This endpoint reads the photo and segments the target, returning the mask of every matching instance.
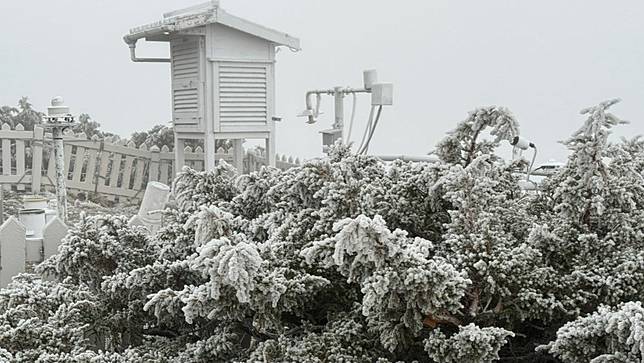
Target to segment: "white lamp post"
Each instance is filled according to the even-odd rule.
[[[70,108],[64,105],[64,101],[62,97],[58,96],[51,99],[51,105],[48,109],[47,115],[43,119],[43,127],[51,130],[53,138],[56,175],[56,189],[58,216],[62,221],[66,221],[67,211],[66,175],[64,175],[65,166],[64,161],[63,133],[65,129],[76,125],[74,118],[70,112]]]

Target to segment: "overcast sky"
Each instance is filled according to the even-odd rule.
[[[633,123],[618,130],[619,135],[632,136],[644,133],[644,4],[641,0],[609,1],[591,0],[487,1],[421,0],[222,0],[221,7],[234,14],[301,38],[303,52],[281,51],[277,61],[277,111],[284,121],[278,125],[277,152],[304,157],[319,156],[322,148],[318,131],[330,127],[333,112],[330,98],[323,105],[326,113],[316,125],[310,126],[295,116],[304,109],[305,90],[339,85],[361,86],[362,69],[378,68],[380,80],[395,84],[395,105],[385,109],[371,147],[375,154],[425,155],[437,141],[472,109],[484,105],[501,105],[510,108],[520,122],[523,135],[538,144],[541,160],[565,158],[565,149],[556,142],[565,138],[583,122],[578,110],[609,98],[621,97],[624,101],[613,109],[617,115]],[[122,37],[130,28],[161,19],[163,13],[202,2],[181,0],[1,0],[0,5],[0,105],[15,104],[21,96],[28,96],[37,109],[44,110],[51,96],[62,95],[75,112],[89,113],[104,129],[125,135],[171,120],[169,68],[167,64],[132,63]],[[357,130],[363,130],[369,108],[369,98],[359,98]],[[167,55],[167,48],[141,45],[139,56]]]

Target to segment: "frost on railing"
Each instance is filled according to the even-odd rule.
[[[136,145],[132,142],[113,137],[100,138],[96,136],[89,138],[83,133],[75,133],[69,130],[64,135],[65,171],[68,189],[82,192],[99,194],[109,199],[124,198],[137,199],[142,198],[147,182],[154,181],[171,184],[175,174],[175,153],[168,145]],[[25,131],[22,125],[18,125],[12,129],[9,124],[3,124],[0,128],[0,141],[1,165],[0,183],[4,189],[9,190],[40,192],[47,188],[52,188],[55,182],[55,169],[51,144],[51,135],[38,126],[32,131]],[[244,173],[256,171],[267,164],[267,158],[263,150],[247,150],[244,155]],[[200,171],[204,169],[204,148],[185,146],[185,165]],[[277,154],[277,167],[284,170],[299,165],[299,160]],[[229,163],[233,162],[233,149],[219,148],[216,152],[216,160],[223,160]]]

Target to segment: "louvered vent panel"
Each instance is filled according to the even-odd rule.
[[[198,39],[189,39],[191,40],[178,41],[172,42],[171,48],[172,56],[172,70],[174,79],[199,78],[199,46]]]
[[[201,53],[199,37],[178,37],[171,40],[171,52],[172,64],[171,63],[172,82],[173,120],[176,125],[194,125],[199,123],[202,108],[200,104],[202,99],[202,93],[200,89],[202,83],[200,78],[201,70]]]
[[[225,124],[254,123],[267,123],[267,70],[265,65],[220,64],[219,80],[220,84],[220,121]]]
[[[173,96],[174,112],[198,112],[199,108],[199,96],[197,88],[187,88],[185,89],[175,89],[173,92]]]

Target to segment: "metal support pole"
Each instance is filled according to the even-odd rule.
[[[320,114],[319,111],[320,95],[330,95],[334,96],[334,110],[335,116],[332,129],[321,131],[323,142],[323,151],[327,152],[329,146],[333,145],[338,139],[342,139],[345,144],[349,135],[345,132],[344,113],[344,99],[348,94],[367,93],[372,93],[371,88],[366,88],[367,85],[371,86],[375,78],[373,70],[369,74],[370,77],[368,81],[365,74],[365,88],[334,87],[333,89],[322,89],[307,91],[305,96],[306,100],[306,109],[298,116],[307,117],[309,124],[314,124]],[[312,98],[313,95],[318,95],[318,104],[314,106]]]
[[[67,214],[67,205],[66,182],[66,177],[64,174],[64,156],[63,133],[63,127],[53,127],[52,129],[54,148],[54,152],[56,175],[56,187],[57,203],[58,217],[64,222],[66,222]]]
[[[4,222],[4,193],[1,187],[0,188],[0,224],[3,224]]]
[[[47,115],[43,119],[45,128],[52,130],[52,134],[54,150],[54,156],[56,176],[56,191],[58,216],[64,223],[67,218],[67,204],[66,181],[67,177],[65,174],[64,155],[63,132],[66,129],[76,125],[74,122],[74,117],[70,112],[70,108],[65,105],[62,97],[58,96],[51,99],[51,105],[48,109]]]
[[[236,169],[236,170],[239,175],[244,174],[244,156],[243,143],[243,139],[233,139],[233,165]]]
[[[334,87],[335,108],[334,106],[335,114],[335,121],[332,128],[343,130],[344,126],[344,99],[345,95],[344,92],[343,87]],[[344,137],[343,133],[341,137]]]

